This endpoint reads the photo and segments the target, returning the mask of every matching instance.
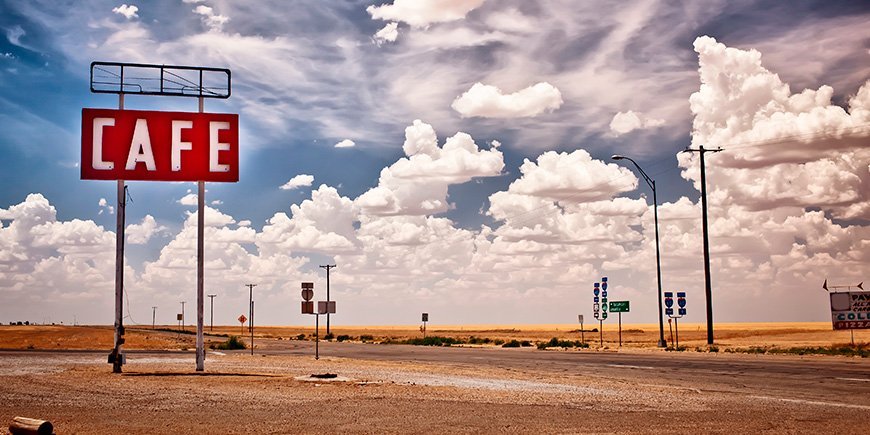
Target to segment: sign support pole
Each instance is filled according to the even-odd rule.
[[[317,360],[319,360],[319,312],[315,314],[316,319],[315,338],[315,347],[316,351],[315,358]]]
[[[196,371],[204,371],[204,362],[205,356],[203,330],[204,304],[204,215],[205,193],[205,181],[197,181],[198,187],[197,238],[197,319],[196,342]],[[204,105],[204,99],[200,97],[198,103],[199,113],[203,113]]]
[[[674,322],[676,333],[676,350],[679,350],[679,337],[678,322],[678,318],[680,317],[676,317],[675,319],[674,317]]]
[[[603,348],[603,320],[599,320],[600,325],[599,329],[600,337],[600,343],[599,347],[602,348]]]
[[[670,333],[671,343],[673,346],[674,342],[674,333],[671,319],[669,318],[668,320]]]
[[[621,312],[618,312],[618,316],[619,332],[619,347],[623,346],[622,345],[622,340],[621,321]]]
[[[117,182],[116,244],[115,296],[114,347],[110,358],[113,365],[113,373],[121,373],[123,362],[122,346],[124,341],[123,337],[124,333],[123,322],[123,281],[125,229],[125,210],[126,202],[125,181],[120,179]],[[124,93],[119,93],[119,110],[124,110]]]
[[[251,354],[253,357],[254,353],[254,331],[253,327],[254,311],[254,302],[255,301],[251,300],[250,305],[250,312],[251,318],[249,319],[249,323],[251,343]]]
[[[585,344],[585,339],[583,321],[581,320],[580,324],[581,326],[580,330],[581,334],[581,342],[584,346]]]

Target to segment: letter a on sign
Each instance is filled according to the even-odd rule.
[[[82,144],[81,179],[97,180],[204,181],[211,182],[235,182],[239,180],[238,114],[228,114],[95,109],[82,110]]]

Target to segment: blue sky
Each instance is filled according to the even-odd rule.
[[[870,9],[860,2],[607,2],[458,0],[277,2],[176,1],[135,2],[0,2],[0,223],[0,320],[111,322],[114,234],[114,183],[79,180],[81,108],[116,108],[117,97],[88,92],[89,63],[94,60],[222,67],[233,71],[233,97],[206,101],[206,111],[240,113],[241,182],[208,184],[206,292],[217,293],[216,321],[229,323],[246,307],[246,282],[257,282],[263,323],[308,324],[297,309],[299,281],[325,282],[318,264],[335,263],[332,295],[339,303],[338,324],[414,323],[427,310],[435,323],[571,323],[581,313],[591,317],[591,282],[610,275],[613,298],[632,300],[631,322],[654,322],[656,301],[652,201],[648,186],[629,169],[608,159],[614,153],[632,157],[657,181],[665,290],[688,291],[690,321],[704,320],[697,157],[677,153],[691,144],[726,148],[708,159],[715,316],[720,321],[827,320],[827,296],[818,288],[824,279],[861,282],[870,263],[867,136],[870,131],[870,50],[865,32]],[[159,320],[170,324],[182,301],[195,302],[195,270],[192,266],[191,183],[130,182],[127,275],[130,322],[144,322],[157,304]],[[130,96],[124,105],[131,109],[196,111],[196,99]]]

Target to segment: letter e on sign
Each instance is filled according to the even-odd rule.
[[[230,114],[123,110],[85,108],[82,112],[82,142],[81,179],[95,180],[196,181],[219,182],[235,182],[239,180],[238,114]]]

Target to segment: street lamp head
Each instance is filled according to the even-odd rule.
[[[612,155],[611,159],[614,160],[620,160],[625,159],[625,157],[621,155]]]

